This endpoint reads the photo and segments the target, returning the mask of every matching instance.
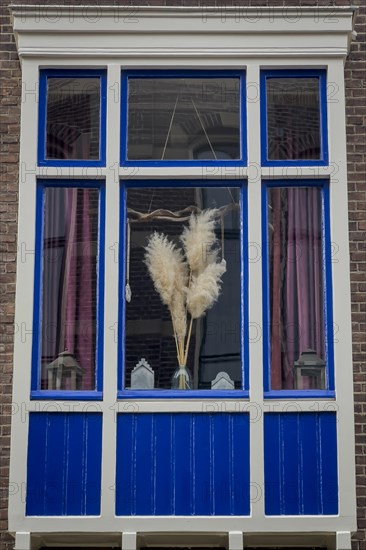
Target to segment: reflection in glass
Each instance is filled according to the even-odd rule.
[[[240,127],[239,120],[240,78],[128,78],[128,160],[186,160],[194,158],[209,159],[219,158],[219,152],[228,150],[229,158],[240,159]]]
[[[47,82],[46,155],[46,159],[99,160],[100,109],[100,78],[72,78],[48,77]]]
[[[268,229],[269,251],[270,312],[271,384],[271,390],[290,389],[324,389],[325,349],[324,316],[324,302],[322,234],[321,193],[320,188],[307,188],[269,188],[268,193],[268,214],[269,220]],[[311,367],[309,360],[313,363],[313,369],[306,367]]]
[[[222,290],[215,305],[202,317],[194,321],[186,365],[192,374],[193,389],[211,389],[211,384],[219,373],[225,372],[238,389],[242,387],[241,362],[240,315],[241,302],[240,287],[241,258],[240,211],[240,197],[238,188],[128,188],[127,193],[127,211],[131,236],[127,247],[127,273],[131,290],[131,300],[126,302],[125,321],[125,388],[136,387],[131,380],[131,372],[144,358],[153,372],[152,386],[156,389],[171,389],[172,377],[178,366],[176,345],[169,310],[162,302],[154,287],[145,262],[145,248],[153,232],[163,233],[178,246],[182,246],[179,238],[188,222],[191,211],[197,212],[210,208],[221,209],[223,219],[218,212],[215,231],[220,244],[219,254],[224,253],[227,269],[222,278]],[[170,211],[162,214],[162,209]]]
[[[41,389],[80,390],[95,390],[96,315],[96,288],[99,190],[95,189],[57,188],[45,188],[44,195],[42,296]]]
[[[301,160],[312,159],[317,160],[321,159],[320,114],[319,79],[315,77],[311,78],[277,78],[267,77],[266,82],[267,106],[267,160]]]

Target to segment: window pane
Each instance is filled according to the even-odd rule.
[[[240,133],[239,116],[240,78],[128,78],[128,160],[160,160],[217,159],[221,158],[240,159]]]
[[[267,160],[284,160],[321,159],[320,116],[319,79],[315,77],[310,78],[266,78],[267,104]]]
[[[182,335],[181,326],[186,320],[183,347],[187,352],[186,364],[192,377],[191,389],[211,389],[212,383],[219,374],[218,389],[224,389],[225,383],[232,389],[242,387],[240,328],[240,276],[241,266],[240,205],[239,190],[234,188],[151,188],[127,189],[127,207],[130,229],[130,244],[127,248],[127,271],[132,294],[131,301],[126,303],[125,344],[125,388],[145,389],[135,371],[131,380],[131,372],[144,357],[153,372],[152,386],[156,389],[171,389],[173,372],[179,367],[178,352],[170,312],[177,307],[184,319],[178,322],[177,334]],[[163,277],[163,287],[168,292],[172,280],[176,286],[164,304],[160,293],[156,290],[147,265],[145,248],[155,231],[166,236],[177,248],[184,250],[180,239],[183,229],[189,225],[191,212],[199,216],[201,210],[213,209],[213,233],[206,233],[202,224],[200,235],[194,234],[190,246],[196,246],[196,263],[189,263],[195,268],[190,271],[185,255],[183,261],[183,278],[176,279],[173,262],[165,264],[162,255],[154,256],[159,274]],[[213,264],[221,266],[222,252],[226,261],[226,272],[221,274],[222,282],[221,291],[213,305],[193,321],[191,333],[189,330],[192,310],[195,316],[199,312],[199,302],[193,302],[203,291],[203,299],[213,292],[212,279],[206,279]],[[200,284],[195,287],[196,294],[187,306],[187,296],[192,296],[198,273],[202,273]],[[211,249],[212,237],[216,240],[214,254]],[[182,286],[188,287],[190,291],[182,290]],[[206,272],[207,264],[212,265]]]
[[[41,385],[41,389],[82,390],[95,390],[96,318],[96,291],[99,191],[95,189],[55,188],[46,188],[44,192],[43,263],[42,296]]]
[[[47,109],[46,140],[46,159],[99,160],[100,106],[100,78],[75,78],[47,77]]]
[[[272,188],[268,190],[269,215],[268,235],[269,239],[270,277],[270,310],[271,386],[272,390],[287,389],[325,389],[325,361],[324,302],[322,236],[321,194],[320,188]]]

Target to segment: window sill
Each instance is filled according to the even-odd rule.
[[[249,399],[249,391],[245,390],[224,390],[220,391],[206,390],[120,390],[117,395],[117,399],[133,399],[135,400],[140,398],[145,399],[157,399],[161,398],[168,399],[217,399],[221,398],[230,399]]]
[[[334,390],[278,390],[268,391],[264,392],[264,398],[267,399],[335,399],[336,395]]]
[[[40,400],[68,400],[101,401],[103,398],[103,393],[100,391],[87,391],[49,390],[33,390],[30,395],[31,400],[35,399]]]

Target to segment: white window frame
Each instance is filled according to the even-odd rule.
[[[344,77],[343,70],[352,34],[354,11],[350,8],[126,8],[55,6],[21,6],[12,8],[18,50],[22,65],[22,108],[20,150],[19,210],[13,401],[9,512],[9,530],[17,533],[16,548],[30,548],[33,533],[38,533],[42,543],[66,540],[54,533],[85,533],[76,539],[89,544],[98,539],[95,533],[104,533],[105,540],[114,533],[122,533],[123,548],[135,549],[137,533],[201,533],[202,540],[212,541],[212,533],[225,534],[229,549],[242,548],[244,532],[246,543],[263,544],[270,537],[271,544],[322,543],[344,549],[350,548],[350,534],[356,527],[352,359],[347,193]],[[221,400],[215,403],[198,400],[174,400],[174,411],[246,411],[250,413],[251,517],[115,517],[114,496],[116,439],[114,415],[131,409],[131,402],[117,401],[117,377],[118,263],[119,207],[120,179],[160,179],[190,178],[248,179],[249,298],[250,348],[250,400]],[[33,305],[34,258],[36,178],[98,178],[106,180],[105,270],[108,282],[105,287],[104,348],[104,400],[92,406],[103,413],[102,490],[100,517],[25,517],[25,499],[28,421],[30,411],[85,411],[85,403],[30,400]],[[263,396],[262,343],[257,331],[262,326],[261,265],[261,179],[318,178],[330,178],[331,238],[335,245],[332,269],[334,322],[337,330],[334,343],[335,373],[337,395],[335,399],[265,400]],[[213,170],[208,167],[139,167],[120,167],[120,93],[121,69],[147,68],[154,69],[245,69],[247,88],[248,167],[224,167]],[[337,410],[339,497],[339,516],[265,517],[263,493],[264,479],[262,428],[264,412],[288,410],[296,405],[303,411]],[[107,68],[107,126],[106,167],[37,167],[38,77],[41,67],[72,68]],[[313,167],[260,167],[260,68],[326,68],[334,96],[328,97],[329,166]],[[171,411],[171,400],[136,400],[132,407],[141,412]]]

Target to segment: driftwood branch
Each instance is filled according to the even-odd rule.
[[[158,209],[149,213],[142,213],[130,208],[127,209],[128,216],[130,223],[143,222],[148,222],[154,220],[166,220],[174,222],[188,221],[192,213],[198,214],[203,211],[198,207],[192,205],[182,210],[173,212],[165,209]],[[231,203],[231,204],[218,208],[217,211],[216,217],[219,218],[226,215],[231,211],[240,209],[240,203]]]

